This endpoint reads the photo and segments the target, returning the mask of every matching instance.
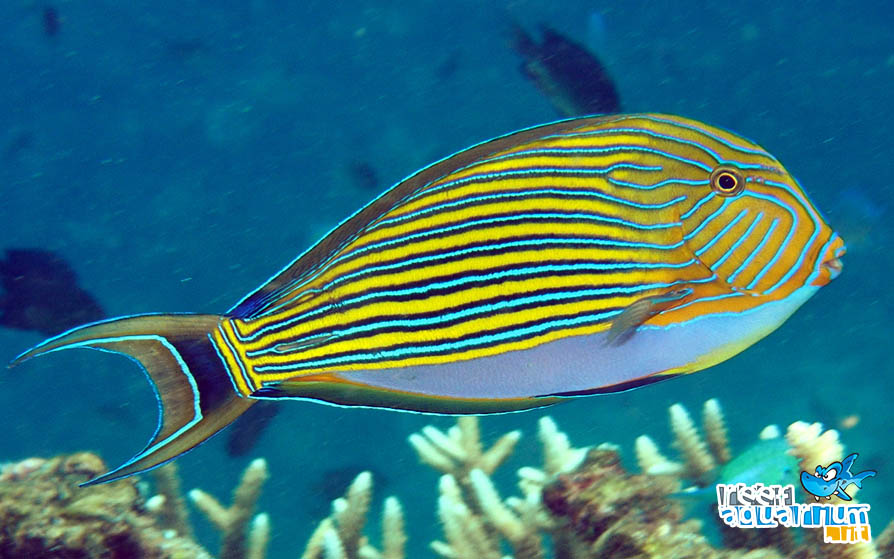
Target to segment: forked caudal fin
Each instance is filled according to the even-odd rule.
[[[83,484],[88,485],[113,481],[157,467],[193,448],[229,424],[257,401],[239,397],[234,390],[224,366],[208,336],[222,318],[215,315],[141,315],[113,319],[80,327],[50,339],[24,353],[10,363],[11,367],[36,356],[64,349],[84,347],[127,355],[141,364],[154,388],[159,404],[159,420],[156,432],[143,450],[119,467]]]

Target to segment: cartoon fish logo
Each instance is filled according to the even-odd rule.
[[[815,474],[811,474],[805,471],[801,472],[801,484],[807,492],[813,495],[817,501],[822,497],[830,499],[833,494],[846,501],[850,501],[851,497],[844,491],[851,483],[861,489],[864,478],[875,476],[878,473],[874,470],[867,470],[854,475],[850,469],[857,457],[858,453],[853,453],[845,458],[842,462],[834,462],[825,468],[820,465],[816,467]]]

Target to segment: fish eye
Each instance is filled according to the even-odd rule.
[[[838,472],[834,469],[830,469],[823,475],[823,479],[826,481],[830,481],[836,477],[837,473]]]
[[[744,190],[745,183],[745,179],[742,175],[736,168],[729,166],[720,166],[713,171],[710,178],[710,183],[713,190],[722,196],[736,196]]]

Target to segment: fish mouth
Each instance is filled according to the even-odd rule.
[[[829,271],[830,280],[836,278],[841,272],[843,268],[843,264],[840,258],[837,257],[823,262],[822,266]]]
[[[831,239],[823,253],[823,256],[817,269],[818,274],[811,284],[817,286],[824,286],[839,276],[843,268],[842,258],[846,252],[846,247],[843,241],[837,234],[833,233]]]

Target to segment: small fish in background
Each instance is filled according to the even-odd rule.
[[[14,161],[26,152],[34,147],[35,140],[32,132],[24,130],[16,130],[9,135],[8,139],[4,142],[3,151],[3,158],[7,161]]]
[[[531,80],[551,102],[561,116],[570,117],[594,114],[613,114],[621,111],[620,99],[617,90],[606,69],[600,61],[584,47],[550,28],[543,25],[541,33],[542,39],[539,43],[520,26],[515,24],[513,47],[524,59],[521,69],[523,74]]]
[[[461,65],[461,54],[458,50],[454,50],[445,56],[435,67],[435,76],[441,80],[446,80],[453,79],[456,75]]]
[[[84,323],[94,322],[105,318],[105,313],[93,296],[79,286],[74,272],[66,261],[53,252],[37,249],[6,249],[4,259],[0,261],[0,284],[5,292],[0,295],[0,325],[10,328],[36,331],[46,335],[55,335]]]
[[[382,187],[377,173],[375,169],[369,162],[361,160],[353,160],[347,164],[347,173],[354,185],[363,190],[377,191]]]
[[[42,9],[42,25],[45,36],[50,37],[56,37],[59,33],[61,29],[61,20],[57,10],[54,6],[48,5]]]
[[[718,469],[715,482],[705,487],[692,487],[674,494],[676,497],[716,503],[716,495],[715,484],[732,485],[743,483],[748,486],[761,483],[765,486],[795,484],[798,478],[798,459],[789,453],[790,448],[786,440],[780,434],[777,428],[770,437],[761,439],[740,453]]]

